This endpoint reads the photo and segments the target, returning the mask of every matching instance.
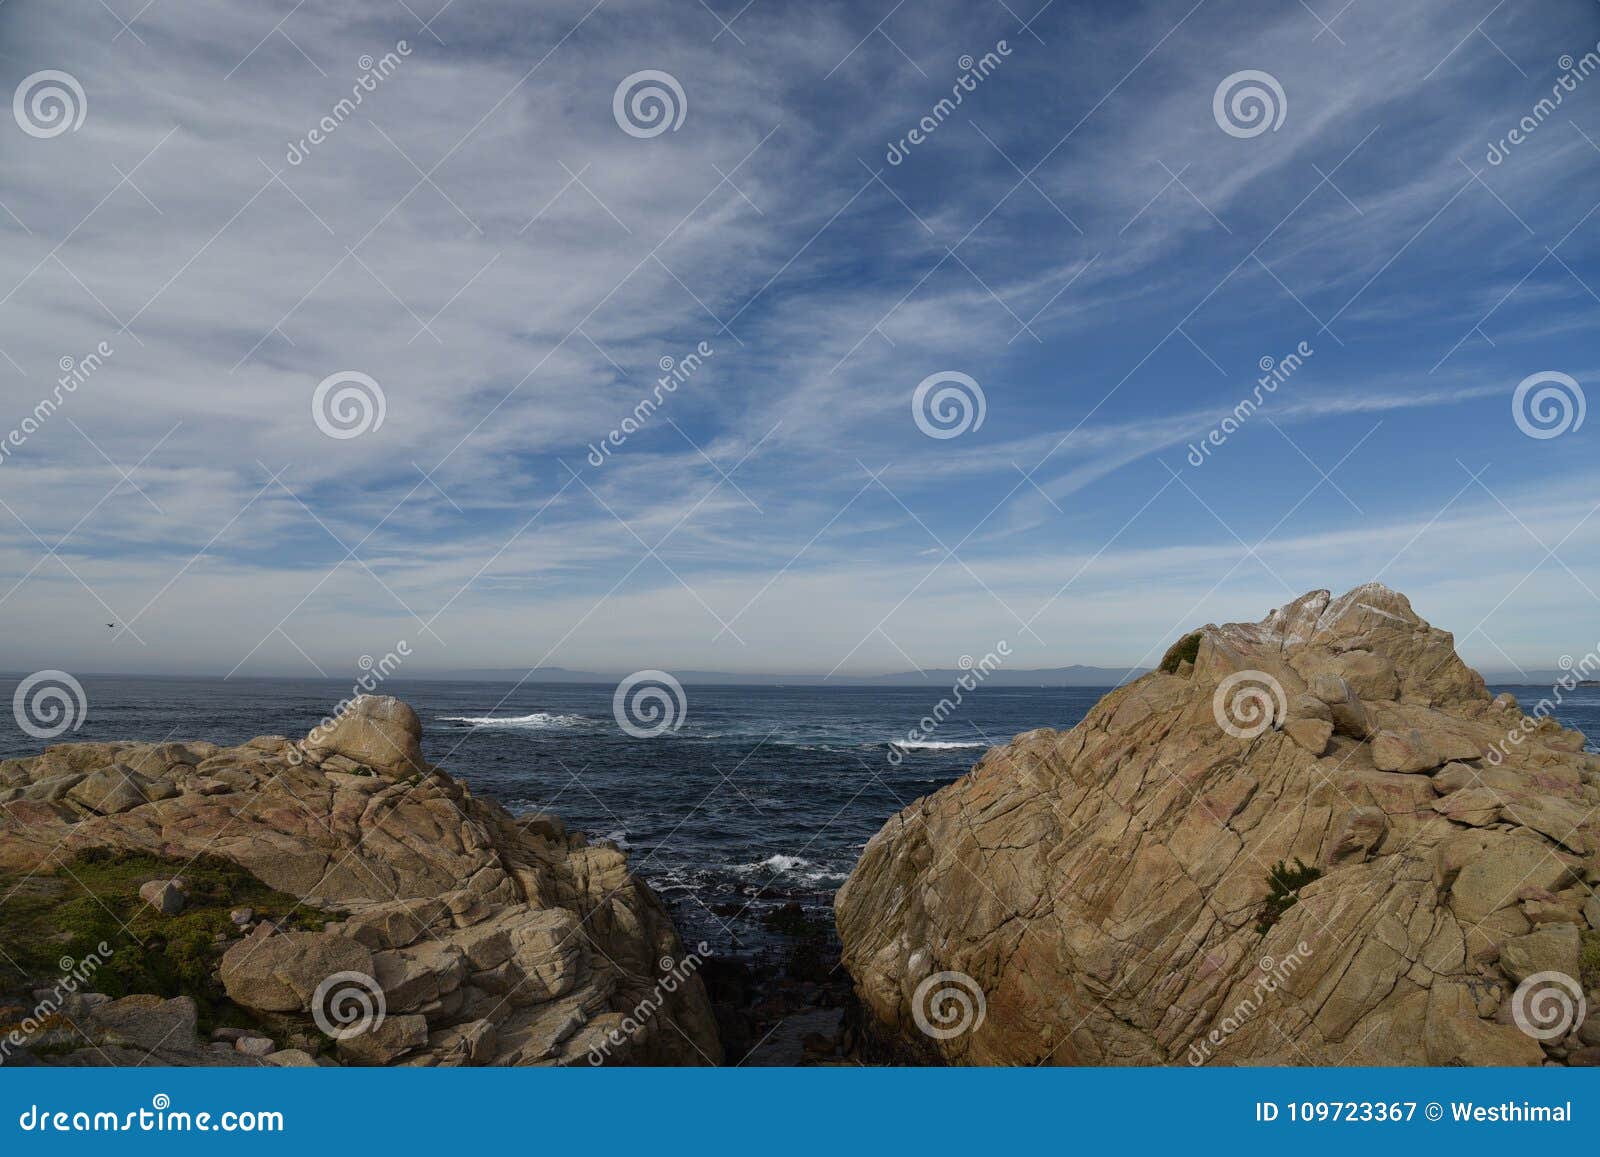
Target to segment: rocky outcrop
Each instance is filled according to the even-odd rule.
[[[218,936],[218,976],[229,1001],[252,1016],[312,1031],[325,1062],[421,1065],[716,1064],[722,1056],[705,990],[661,904],[612,845],[591,843],[548,815],[515,818],[423,761],[416,713],[393,698],[364,696],[302,741],[268,736],[228,749],[207,742],[63,744],[30,758],[0,762],[0,876],[48,875],[91,848],[158,856],[181,865],[203,855],[231,861],[271,888],[332,917],[321,930],[297,930],[237,909]],[[226,1031],[209,1044],[197,1040],[195,1003],[184,994],[138,995],[116,999],[81,991],[50,1012],[43,1056],[65,1064],[134,1063],[152,1056],[164,1063],[313,1063],[304,1049],[274,1050],[271,1037]],[[140,891],[150,920],[183,909],[182,880],[174,877]]]
[[[1210,625],[1180,641],[1159,670],[1109,694],[1071,731],[1034,730],[990,751],[966,777],[901,811],[871,841],[835,903],[846,967],[878,1036],[925,1059],[964,1064],[1593,1064],[1600,1032],[1600,901],[1600,760],[1551,719],[1526,720],[1511,696],[1494,697],[1455,653],[1451,636],[1419,619],[1404,596],[1374,583],[1337,598],[1314,591],[1255,624]],[[1567,979],[1565,1010],[1549,989],[1551,974]]]

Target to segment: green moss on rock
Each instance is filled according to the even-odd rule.
[[[251,1017],[228,1001],[216,974],[221,955],[240,934],[229,915],[232,908],[253,907],[258,918],[286,920],[288,928],[318,930],[328,916],[272,889],[234,862],[206,855],[190,861],[105,849],[88,849],[53,872],[0,882],[0,948],[38,983],[51,983],[62,973],[64,958],[79,963],[98,955],[102,961],[85,987],[115,997],[149,992],[167,998],[186,994],[196,1001],[202,1032],[220,1023],[249,1025]],[[165,916],[140,898],[139,889],[144,882],[179,877],[188,885],[183,911]]]
[[[1600,930],[1590,930],[1582,933],[1580,944],[1580,975],[1585,990],[1600,988]]]

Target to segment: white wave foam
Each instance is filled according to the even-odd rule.
[[[941,750],[975,748],[986,748],[991,745],[983,741],[946,741],[924,740],[920,741],[902,740],[893,740],[891,746],[906,750]]]
[[[791,871],[812,866],[811,862],[801,857],[779,854],[774,854],[753,867],[760,868],[765,868],[776,871]]]
[[[735,870],[744,875],[764,872],[784,873],[792,878],[811,883],[819,883],[827,881],[840,882],[848,878],[848,871],[816,866],[813,862],[802,857],[782,854],[775,854],[757,863],[742,865]]]
[[[463,716],[441,717],[441,721],[467,724],[475,727],[521,729],[541,729],[580,726],[590,722],[584,716],[537,712],[521,716]]]

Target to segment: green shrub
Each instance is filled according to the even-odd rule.
[[[1176,674],[1180,665],[1184,661],[1192,662],[1196,659],[1202,636],[1198,631],[1183,637],[1170,647],[1159,664],[1159,671]]]
[[[1270,869],[1267,878],[1268,894],[1256,926],[1258,933],[1265,935],[1284,913],[1298,901],[1300,889],[1323,874],[1319,868],[1305,865],[1299,857],[1295,857],[1295,866],[1290,869],[1282,859]]]

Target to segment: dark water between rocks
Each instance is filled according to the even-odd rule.
[[[892,814],[964,774],[988,746],[1038,726],[1071,727],[1107,689],[981,687],[919,744],[894,748],[949,691],[949,687],[834,687],[690,686],[680,728],[654,738],[635,738],[618,727],[611,684],[524,684],[396,680],[382,688],[412,704],[423,721],[426,757],[514,812],[549,811],[593,837],[614,840],[669,903],[686,941],[707,940],[719,951],[759,948],[773,940],[762,919],[790,902],[822,917],[867,840]],[[202,739],[233,745],[260,734],[303,735],[349,691],[348,685],[320,679],[82,678],[89,707],[81,727],[58,741]],[[1581,688],[1555,712],[1563,724],[1600,737],[1600,688]],[[21,731],[10,713],[0,713],[0,757],[31,754],[45,745]],[[1528,708],[1549,688],[1510,688]],[[0,680],[7,702],[18,680]]]

